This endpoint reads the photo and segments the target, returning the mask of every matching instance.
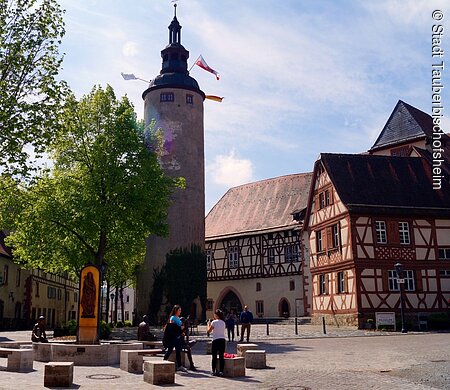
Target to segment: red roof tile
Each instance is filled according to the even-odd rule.
[[[292,213],[296,210],[306,207],[310,185],[312,173],[303,173],[284,176],[268,179],[231,188],[224,195],[208,214],[205,221],[206,239],[243,234],[258,231],[278,230],[290,226],[296,226],[297,222],[293,220]]]

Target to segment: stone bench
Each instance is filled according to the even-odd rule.
[[[135,373],[142,374],[143,370],[143,356],[152,356],[163,353],[163,349],[147,349],[145,350],[120,350],[120,369],[131,373]]]
[[[225,358],[224,361],[224,376],[227,377],[238,377],[245,376],[245,359],[242,357],[235,357],[233,358]]]
[[[71,387],[73,383],[73,374],[74,362],[50,362],[45,364],[44,373],[44,387]]]
[[[24,347],[28,349],[31,349],[32,345],[32,341],[31,340],[29,341],[8,341],[0,342],[0,348],[10,348],[19,349]]]
[[[8,348],[0,348],[0,357],[7,358],[7,371],[27,372],[33,370],[33,358],[34,354],[32,349]]]
[[[237,356],[241,357],[245,357],[245,352],[248,350],[257,350],[259,345],[247,343],[245,344],[237,344]]]
[[[175,384],[175,363],[167,361],[144,361],[144,381],[151,384],[155,385],[168,384]]]
[[[266,351],[264,350],[246,350],[245,355],[245,364],[246,368],[266,368]]]
[[[182,350],[181,353],[181,365],[187,368],[191,367],[190,366],[190,363],[186,351]],[[176,353],[175,348],[174,350],[169,357],[168,361],[176,363]]]
[[[161,341],[138,341],[142,343],[144,348],[147,347],[151,348],[149,349],[156,348],[162,348],[163,346],[163,342]]]

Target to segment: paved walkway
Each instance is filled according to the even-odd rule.
[[[339,328],[329,327],[325,336],[321,327],[309,325],[301,325],[298,337],[293,326],[283,325],[271,325],[267,337],[265,325],[253,325],[250,341],[258,344],[260,348],[266,350],[268,368],[263,370],[247,369],[246,377],[233,379],[213,377],[209,376],[211,356],[206,354],[206,336],[204,327],[199,327],[198,342],[194,350],[194,361],[198,368],[198,372],[176,373],[175,385],[163,387],[183,387],[187,389],[255,389],[281,390],[300,389],[366,389],[413,390],[450,389],[450,333],[411,333],[405,334],[357,330],[350,328]],[[130,374],[120,370],[118,366],[106,367],[75,367],[73,389],[106,389],[110,390],[127,388],[138,389],[158,388],[143,382],[143,375]],[[0,389],[43,389],[43,371],[44,363],[34,362],[34,371],[26,374],[5,371],[6,359],[0,359]],[[31,332],[0,332],[0,339],[28,340]],[[227,343],[227,352],[236,353],[236,343]],[[127,329],[131,334],[135,331]]]

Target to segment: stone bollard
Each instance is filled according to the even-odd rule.
[[[166,384],[171,384],[175,383],[175,363],[166,361],[144,361],[144,381],[151,384],[155,385]]]
[[[245,344],[237,344],[237,356],[241,357],[245,357],[245,352],[248,350],[257,350],[259,345],[247,343]]]
[[[262,368],[266,368],[266,351],[264,350],[247,350],[245,353],[245,362],[246,368],[255,368],[259,369]]]

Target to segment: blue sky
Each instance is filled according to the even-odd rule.
[[[440,23],[444,28],[444,63],[450,70],[450,2],[418,0],[337,1],[267,0],[179,0],[176,14],[182,26],[182,43],[190,53],[189,66],[201,54],[212,68],[220,72],[221,80],[195,66],[191,72],[204,92],[225,97],[222,103],[205,101],[206,212],[210,209],[230,187],[250,182],[283,175],[311,171],[320,152],[358,153],[369,150],[399,99],[427,112],[431,113],[431,73],[433,61],[431,54],[432,25]],[[139,117],[143,117],[143,102],[141,96],[147,85],[140,81],[123,81],[120,72],[133,73],[138,77],[149,80],[158,75],[161,67],[160,51],[168,44],[168,26],[173,16],[173,3],[169,0],[60,0],[65,10],[66,33],[61,50],[65,56],[61,75],[79,97],[89,92],[95,84],[112,86],[118,96],[127,95],[133,103]],[[443,104],[448,115],[450,111],[450,78],[447,70],[444,80]],[[436,23],[431,16],[434,9],[443,10],[444,19]],[[444,130],[450,132],[450,120],[444,119]]]

